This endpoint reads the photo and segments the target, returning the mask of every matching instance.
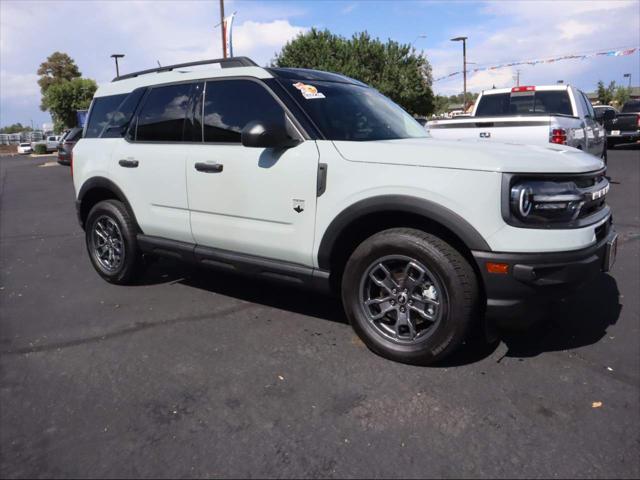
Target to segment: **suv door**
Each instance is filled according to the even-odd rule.
[[[180,83],[149,88],[141,102],[137,115],[130,126],[127,135],[114,150],[111,158],[110,173],[113,180],[124,192],[133,208],[137,221],[145,234],[190,243],[194,242],[191,232],[186,187],[185,169],[187,153],[186,144],[191,139],[193,98],[202,93],[203,83]]]
[[[190,146],[187,161],[187,184],[192,233],[197,244],[236,252],[312,266],[312,253],[316,208],[317,180],[319,155],[315,141],[304,141],[295,147],[281,150],[244,147],[241,143],[241,130],[248,122],[262,119],[267,125],[272,118],[285,116],[288,121],[293,121],[279,100],[262,82],[252,79],[220,79],[207,82],[204,95],[203,133],[204,144]]]

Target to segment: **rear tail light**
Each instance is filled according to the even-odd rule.
[[[640,127],[640,114],[638,114],[637,117],[637,126]]]
[[[511,90],[512,93],[523,92],[531,92],[535,91],[535,86],[520,86],[516,87],[513,87]]]
[[[567,133],[565,129],[553,129],[551,132],[550,139],[550,143],[558,144],[562,144],[566,145],[567,143]]]

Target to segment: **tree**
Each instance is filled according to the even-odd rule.
[[[626,87],[620,86],[618,87],[617,87],[615,91],[614,98],[615,101],[620,107],[630,99],[631,93],[631,89]]]
[[[434,114],[440,115],[446,112],[449,107],[450,102],[448,97],[439,95],[436,95],[434,99]]]
[[[611,81],[608,87],[605,87],[604,82],[600,80],[597,85],[597,92],[598,100],[602,105],[606,105],[610,104],[614,97],[615,90],[616,88],[615,81]]]
[[[431,66],[423,55],[417,54],[411,46],[390,40],[385,43],[373,38],[366,32],[355,34],[350,40],[327,31],[312,30],[287,43],[271,64],[280,67],[292,67],[318,69],[343,74],[369,84],[413,114],[426,115],[432,113],[434,99],[431,87]]]
[[[31,131],[31,127],[24,126],[19,122],[14,124],[6,126],[0,129],[0,133],[9,134],[16,133],[20,133],[24,131]]]
[[[78,68],[73,59],[65,53],[56,51],[47,58],[40,66],[36,73],[41,76],[38,81],[43,99],[40,107],[44,112],[48,107],[44,101],[44,97],[47,91],[51,86],[80,77],[81,73]]]
[[[75,126],[77,122],[76,113],[77,110],[83,110],[88,108],[95,92],[97,89],[97,85],[95,81],[91,79],[74,78],[74,79],[52,85],[48,88],[42,100],[47,106],[52,116],[55,131],[60,131],[66,127],[69,128]]]

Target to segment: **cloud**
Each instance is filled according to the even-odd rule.
[[[594,23],[585,23],[574,20],[569,20],[558,25],[557,28],[560,32],[560,39],[565,40],[571,40],[580,36],[596,34],[599,29],[599,25]]]
[[[13,99],[27,101],[39,101],[40,95],[40,90],[37,83],[38,77],[35,73],[31,74],[23,74],[11,73],[1,69],[0,74],[0,99],[4,102]]]
[[[344,15],[348,14],[355,10],[358,6],[359,5],[355,3],[351,3],[342,8],[340,12]]]

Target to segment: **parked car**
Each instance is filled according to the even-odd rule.
[[[31,145],[32,148],[35,152],[36,145],[41,144],[45,145],[48,153],[57,151],[59,142],[59,137],[54,135],[50,136],[47,136],[44,140],[36,142],[32,142]]]
[[[547,145],[550,143],[574,147],[602,158],[606,160],[606,151],[605,130],[597,120],[592,106],[584,93],[571,85],[552,85],[550,86],[521,86],[503,89],[484,90],[477,100],[471,117],[448,120],[434,120],[427,123],[427,130],[433,138],[446,139],[460,139],[525,144]]]
[[[72,155],[73,149],[78,140],[81,138],[83,129],[79,127],[74,127],[65,134],[61,143],[58,148],[58,163],[62,165],[71,165],[73,154]]]
[[[22,154],[27,154],[32,152],[32,148],[30,143],[19,143],[17,149],[17,153]]]
[[[177,65],[125,75],[99,87],[92,102],[83,138],[74,146],[72,170],[78,217],[85,234],[89,258],[98,274],[113,284],[134,282],[142,265],[141,255],[164,255],[220,270],[221,274],[243,273],[267,280],[322,289],[341,295],[346,314],[356,332],[373,351],[400,362],[426,364],[443,358],[461,345],[471,327],[487,315],[513,321],[552,298],[561,297],[612,266],[616,251],[616,235],[606,198],[609,187],[602,159],[562,144],[532,146],[435,140],[398,105],[363,83],[341,75],[305,69],[262,68],[243,56],[228,59]],[[295,288],[285,294],[298,295]]]
[[[615,148],[616,145],[627,143],[635,143],[640,141],[640,100],[630,100],[624,104],[621,110],[612,120],[610,125],[610,129],[607,129],[607,136],[609,148]]]

